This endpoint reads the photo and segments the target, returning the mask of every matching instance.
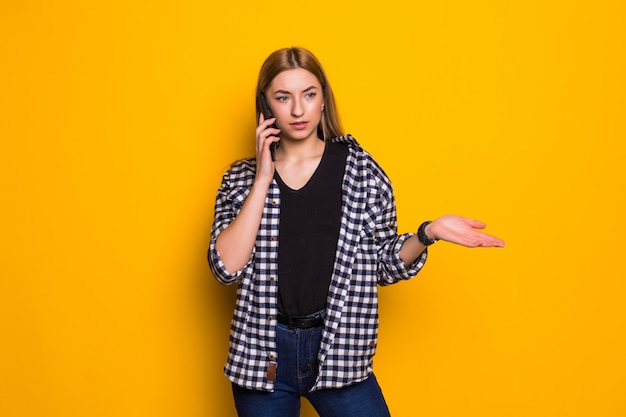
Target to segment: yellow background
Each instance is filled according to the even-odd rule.
[[[235,290],[215,283],[205,262],[215,191],[230,161],[253,153],[254,87],[260,62],[274,49],[294,45],[307,46],[322,60],[333,84],[345,126],[383,165],[395,186],[401,231],[414,230],[421,221],[451,212],[485,220],[491,232],[507,240],[506,249],[470,250],[438,242],[420,279],[381,290],[381,340],[374,366],[394,416],[626,416],[626,376],[624,221],[626,70],[625,5],[619,0],[542,1],[532,0],[317,2],[97,1],[3,1],[0,7],[1,264],[0,269],[0,416],[235,416],[229,385],[222,373]],[[302,416],[315,415],[306,404]]]

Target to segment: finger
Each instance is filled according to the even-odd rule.
[[[276,128],[269,128],[265,130],[268,134],[267,137],[278,137],[281,131],[280,129]]]
[[[265,118],[262,113],[259,116],[259,123],[258,127],[262,127],[264,129],[275,123],[276,119],[275,117],[271,117],[266,119]]]
[[[257,142],[262,141],[270,136],[274,135],[278,135],[280,133],[280,129],[276,128],[269,128],[272,122],[272,118],[262,122],[256,129],[256,134]]]
[[[279,142],[280,138],[277,134],[281,131],[278,129],[267,129],[268,133],[265,135],[265,131],[259,142],[259,146],[257,150],[260,153],[267,151],[269,151],[271,143]],[[276,131],[276,133],[272,135],[272,131]]]
[[[486,224],[480,221],[472,219],[468,219],[468,223],[472,228],[477,229],[482,229],[486,228]]]
[[[480,246],[485,247],[504,247],[505,245],[504,241],[501,239],[491,235],[486,234],[482,234],[481,238],[481,242]]]
[[[495,239],[493,245],[491,246],[503,248],[505,247],[505,243],[504,240],[497,238],[493,238]]]
[[[274,142],[278,142],[280,139],[280,137],[276,134],[269,134],[267,135],[265,137],[265,135],[261,138],[262,146],[265,147]]]
[[[259,140],[264,141],[274,137],[279,137],[281,130],[277,128],[269,128],[262,130],[259,134]]]

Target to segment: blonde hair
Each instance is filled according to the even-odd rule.
[[[261,109],[260,101],[259,99],[260,93],[264,92],[278,74],[284,71],[299,68],[306,70],[313,74],[321,85],[324,103],[324,108],[318,130],[318,136],[322,139],[327,139],[343,135],[343,130],[341,125],[335,100],[333,93],[325,73],[320,63],[317,59],[311,52],[304,48],[298,47],[291,47],[278,50],[269,55],[264,62],[260,70],[256,90],[256,104],[257,120]]]

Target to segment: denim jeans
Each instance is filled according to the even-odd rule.
[[[340,389],[326,389],[309,392],[315,382],[318,371],[317,355],[321,338],[322,326],[307,329],[291,328],[281,324],[277,324],[277,342],[278,364],[274,392],[249,390],[233,384],[233,392],[235,403],[239,417],[299,417],[301,396],[307,398],[321,417],[390,417],[389,412],[381,390],[373,373],[364,381]]]

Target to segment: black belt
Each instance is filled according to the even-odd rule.
[[[324,321],[323,317],[321,315],[311,316],[287,316],[282,314],[278,314],[277,318],[277,322],[294,328],[308,329],[307,328],[317,327],[323,325]]]

